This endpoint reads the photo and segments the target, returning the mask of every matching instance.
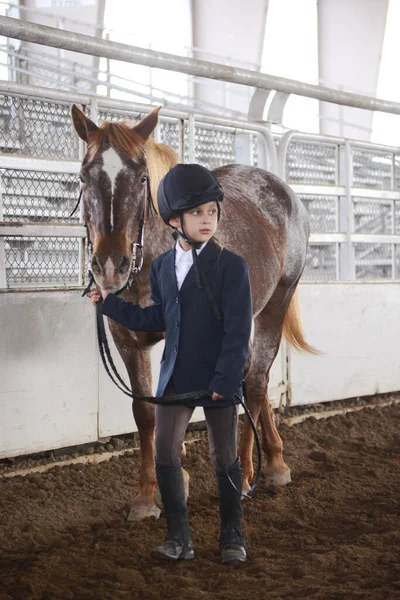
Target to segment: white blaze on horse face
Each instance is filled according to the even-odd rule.
[[[115,273],[115,267],[113,262],[111,258],[109,256],[104,266],[104,273],[106,281],[112,281],[114,277]]]
[[[111,184],[111,201],[110,216],[110,220],[111,232],[113,229],[113,199],[116,179],[120,171],[123,169],[124,165],[116,151],[112,148],[110,148],[103,153],[103,170],[108,176],[110,180]]]

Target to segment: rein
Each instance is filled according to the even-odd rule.
[[[101,308],[101,302],[99,301],[96,306],[96,317],[98,344],[101,358],[105,369],[109,377],[121,392],[134,400],[144,401],[152,404],[164,406],[181,405],[191,406],[198,401],[207,398],[211,399],[212,393],[210,390],[201,390],[194,392],[157,397],[149,396],[140,396],[134,393],[131,388],[127,385],[118,372],[111,355],[104,323],[104,318]],[[261,445],[255,423],[250,413],[246,404],[238,394],[234,396],[243,408],[250,422],[255,438],[257,454],[257,469],[255,478],[250,489],[247,493],[243,494],[242,491],[237,489],[230,477],[228,471],[225,471],[232,485],[241,496],[251,498],[254,494],[261,475],[262,458]],[[243,381],[244,395],[247,400],[246,390],[244,382]]]
[[[194,392],[160,397],[146,396],[137,396],[120,376],[112,358],[108,342],[100,300],[96,306],[96,319],[98,346],[103,365],[109,377],[121,392],[134,400],[144,401],[152,404],[165,406],[178,405],[193,405],[197,401],[212,397],[211,390],[202,390]],[[158,214],[151,195],[150,181],[147,175],[147,191],[143,214],[139,224],[139,228],[137,242],[133,244],[133,258],[131,271],[125,285],[114,294],[119,295],[130,286],[135,276],[141,272],[144,261],[144,229],[146,213],[153,218]],[[239,395],[235,395],[235,399],[241,404],[250,423],[254,434],[257,452],[257,469],[254,481],[249,491],[243,495],[242,490],[238,490],[226,470],[226,474],[231,484],[240,496],[251,498],[256,490],[261,474],[262,458],[261,445],[255,424],[246,404]],[[201,270],[199,270],[199,276],[203,282],[197,281],[199,287],[203,284],[212,304],[214,313],[218,321],[222,319],[213,299],[205,276],[200,276]],[[92,272],[88,270],[89,282],[81,296],[85,296],[90,292],[95,280]],[[75,213],[81,201],[82,193],[81,188],[78,201],[70,217]],[[141,255],[139,265],[136,265],[136,253],[139,248]],[[91,246],[88,227],[85,223],[87,231],[88,251]],[[193,263],[198,267],[196,251]],[[243,381],[244,395],[246,399],[245,386]]]

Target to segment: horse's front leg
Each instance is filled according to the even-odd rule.
[[[132,403],[133,415],[138,429],[140,444],[140,457],[139,490],[134,500],[127,520],[139,520],[149,517],[159,517],[160,510],[155,503],[154,496],[156,486],[155,463],[154,430],[155,425],[154,410],[154,405],[134,398]],[[150,351],[150,346],[161,339],[161,335],[134,333],[109,321],[110,328],[119,351],[127,369],[131,385],[133,396],[152,396],[152,385]]]

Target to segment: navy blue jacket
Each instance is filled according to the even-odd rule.
[[[247,264],[240,256],[220,247],[211,239],[199,255],[199,263],[209,283],[213,297],[223,317],[222,322],[216,319],[209,299],[204,289],[197,288],[193,264],[178,292],[175,268],[175,248],[158,257],[151,266],[151,293],[153,305],[143,308],[109,293],[102,306],[102,313],[131,330],[142,331],[166,332],[165,347],[161,362],[161,369],[156,396],[162,396],[172,376],[176,394],[208,389],[221,395],[225,399],[217,402],[210,400],[199,403],[203,406],[223,406],[232,403],[232,397],[237,393],[242,394],[241,386],[248,350],[252,321],[251,291]]]

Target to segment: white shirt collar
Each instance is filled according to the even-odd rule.
[[[183,261],[192,262],[192,254],[191,250],[187,251],[183,250],[179,242],[179,240],[177,240],[175,248],[176,250],[175,262],[176,264],[182,260]],[[208,242],[210,240],[208,240],[202,244],[199,249],[195,250],[199,256],[200,253],[204,248]]]

